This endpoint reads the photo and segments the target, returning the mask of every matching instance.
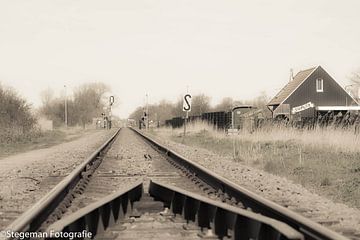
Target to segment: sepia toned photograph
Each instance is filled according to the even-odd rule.
[[[360,0],[333,1],[319,0],[252,0],[137,0],[127,1],[105,0],[0,0],[0,240],[90,239],[107,240],[227,239],[246,240],[360,240]]]

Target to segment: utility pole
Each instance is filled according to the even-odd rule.
[[[112,125],[112,106],[114,102],[114,96],[110,96],[109,99],[109,121],[108,128],[111,129]]]
[[[68,113],[67,108],[67,98],[66,85],[64,85],[65,93],[65,110],[64,108],[65,114],[65,126],[67,129],[68,125],[68,116],[66,115],[68,115],[67,111]]]
[[[186,132],[186,124],[188,117],[188,111],[186,111],[184,119],[184,130],[183,128],[184,132],[183,130],[183,135],[185,138]]]

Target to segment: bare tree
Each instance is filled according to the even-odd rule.
[[[353,72],[351,78],[350,78],[353,83],[356,84],[360,85],[360,70],[356,71],[358,72]]]
[[[268,108],[266,106],[270,99],[267,95],[265,91],[264,91],[260,93],[260,95],[253,100],[252,104],[256,107],[264,109]]]
[[[68,120],[68,124],[71,126],[78,125],[82,125],[84,128],[86,124],[91,123],[94,117],[99,117],[104,110],[103,107],[108,105],[109,99],[104,97],[106,92],[109,91],[109,87],[102,83],[95,82],[81,85],[74,92],[74,96],[68,96],[67,100]],[[51,98],[51,91],[46,90],[42,92],[43,105],[40,110],[40,113],[44,115],[48,118],[54,121],[54,126],[61,126],[64,122],[64,98]]]
[[[0,132],[6,129],[10,129],[18,131],[24,133],[32,129],[35,125],[36,121],[34,117],[31,112],[31,106],[12,89],[10,88],[5,88],[0,85]]]
[[[231,111],[234,106],[234,100],[230,97],[227,97],[223,98],[221,102],[215,106],[213,110],[216,111]]]
[[[162,124],[166,121],[165,120],[173,118],[176,115],[173,115],[174,105],[172,103],[165,100],[161,100],[158,104],[151,104],[148,106],[149,110],[149,120],[158,123]],[[139,106],[141,107],[136,108],[136,110],[130,114],[129,118],[131,118],[137,120],[137,121],[143,117],[145,109],[144,108],[144,107]]]
[[[140,107],[137,107],[135,111],[132,112],[129,116],[130,119],[135,119],[133,120],[139,121],[142,117],[144,112],[144,108],[142,106],[138,106]]]
[[[41,99],[43,106],[47,106],[50,105],[51,102],[54,98],[54,92],[51,88],[47,88],[47,89],[42,91],[40,94]]]
[[[357,71],[352,73],[352,76],[350,78],[352,84],[348,87],[350,88],[345,90],[349,90],[351,95],[355,98],[358,103],[360,102],[360,69]]]
[[[78,122],[85,128],[86,123],[91,123],[92,119],[97,116],[100,116],[104,109],[107,103],[103,101],[103,95],[109,90],[108,86],[102,83],[87,83],[89,84],[84,84],[79,87],[74,93],[74,104],[77,111],[79,117]]]
[[[194,115],[194,116],[198,115],[202,115],[201,114],[209,111],[210,109],[210,97],[203,94],[199,94],[192,97],[192,109],[190,115]]]
[[[173,105],[171,111],[172,117],[179,117],[184,116],[184,112],[182,110],[183,104],[183,100],[182,96],[180,96],[177,101]]]
[[[169,119],[171,119],[173,117],[172,112],[173,104],[170,102],[165,100],[161,100],[159,103],[159,104],[154,105],[153,110],[154,114],[150,112],[150,116],[152,120],[162,123],[166,120]]]

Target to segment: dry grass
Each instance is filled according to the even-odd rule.
[[[278,141],[285,142],[294,141],[304,146],[311,146],[319,148],[331,148],[332,150],[351,153],[360,152],[360,135],[354,135],[354,129],[344,129],[332,127],[322,128],[317,128],[313,130],[300,129],[282,126],[267,126],[251,133],[247,131],[240,132],[236,135],[230,136],[226,135],[224,131],[215,129],[213,126],[203,122],[196,122],[194,123],[188,124],[186,133],[189,134],[199,133],[205,131],[215,139],[233,138],[234,137],[239,140],[245,140],[253,142],[274,142]],[[158,129],[163,134],[168,135],[183,135],[183,128],[172,129],[170,126]]]
[[[69,128],[61,128],[51,131],[44,131],[36,130],[30,131],[25,134],[15,131],[0,129],[0,138],[1,136],[0,145],[0,158],[15,154],[32,150],[36,149],[45,148],[81,137],[84,133],[90,130],[84,130],[79,127],[73,127]]]
[[[205,123],[197,123],[193,124],[189,124],[187,134],[185,138],[183,136],[183,129],[161,128],[155,133],[172,140],[194,146],[205,148],[221,155],[231,157],[236,161],[261,169],[274,174],[283,176],[296,182],[301,184],[309,189],[338,201],[341,201],[353,206],[360,208],[360,137],[355,135],[352,129],[345,130],[331,127],[322,129],[308,130],[304,130],[287,127],[276,126],[263,128],[252,133],[246,132],[242,132],[237,135],[228,136],[222,131],[218,131],[211,126]]]

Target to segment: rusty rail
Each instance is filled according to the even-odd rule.
[[[147,141],[158,151],[164,154],[172,161],[182,168],[184,168],[188,171],[188,175],[195,181],[199,179],[217,191],[217,194],[223,196],[225,202],[236,202],[253,211],[285,223],[301,232],[304,236],[306,240],[349,240],[349,239],[339,234],[288,209],[260,196],[242,187],[219,175],[194,162],[167,148],[153,139],[139,131],[133,128],[130,128],[137,133]]]

